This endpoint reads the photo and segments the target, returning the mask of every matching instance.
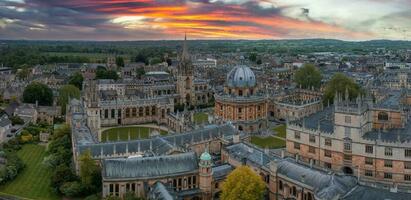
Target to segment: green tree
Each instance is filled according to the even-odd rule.
[[[124,61],[123,57],[118,56],[117,58],[116,56],[116,65],[120,67],[124,67]]]
[[[321,85],[322,76],[320,71],[312,64],[305,64],[304,66],[297,70],[294,76],[294,80],[297,84],[299,86],[306,89],[311,89],[312,87],[317,88],[319,88]]]
[[[20,124],[24,124],[24,120],[18,116],[16,115],[17,116],[12,116],[10,117],[10,121],[11,121],[13,125]]]
[[[258,200],[262,199],[265,191],[265,185],[261,177],[254,173],[249,167],[245,166],[239,166],[234,171],[229,174],[226,180],[223,184],[222,189],[221,200]]]
[[[107,70],[103,67],[98,67],[96,71],[96,79],[112,79],[117,80],[119,77],[116,71],[112,70]]]
[[[84,78],[83,77],[81,73],[79,72],[78,72],[74,74],[69,78],[68,84],[76,86],[79,90],[82,90],[82,86]]]
[[[26,103],[36,103],[37,100],[39,105],[42,105],[47,106],[52,105],[53,99],[53,94],[51,89],[46,85],[41,83],[35,82],[33,82],[26,87],[23,93],[23,102]]]
[[[140,78],[145,74],[145,71],[143,67],[141,67],[136,70],[137,74],[137,77]]]
[[[64,86],[60,88],[59,92],[58,103],[61,107],[61,111],[63,115],[66,113],[66,106],[68,102],[71,98],[74,98],[79,99],[80,97],[80,89],[73,85],[64,85]]]
[[[17,77],[21,80],[26,80],[30,74],[30,69],[28,68],[22,68],[24,69],[20,69],[17,73]]]
[[[256,62],[257,58],[257,54],[255,53],[251,53],[248,58],[249,58],[250,61],[255,62]]]
[[[81,154],[79,159],[80,163],[80,176],[81,182],[85,189],[86,189],[87,193],[93,193],[99,191],[101,187],[101,173],[100,169],[95,160],[93,160],[91,156],[91,152],[89,150],[87,151],[86,151]]]
[[[67,182],[75,181],[77,178],[70,167],[66,165],[62,164],[60,166],[59,164],[53,172],[51,179],[51,184],[53,188],[57,191],[58,191],[63,184]]]
[[[324,103],[329,103],[327,102],[333,103],[335,93],[339,93],[343,95],[345,95],[345,94],[348,89],[348,93],[351,100],[356,98],[357,96],[363,92],[358,84],[352,79],[341,73],[338,73],[334,74],[330,81],[328,81],[325,88],[324,97]]]

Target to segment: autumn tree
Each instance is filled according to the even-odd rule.
[[[262,179],[247,166],[239,166],[234,171],[229,174],[226,180],[223,184],[222,189],[221,200],[259,200],[263,198],[265,191],[265,185]]]
[[[362,93],[361,87],[352,79],[341,73],[336,73],[326,84],[324,95],[324,103],[329,103],[327,102],[333,103],[335,93],[339,93],[343,95],[345,95],[345,94],[348,89],[349,96],[351,100],[355,99],[358,95]]]
[[[294,76],[294,80],[298,86],[301,86],[302,88],[309,89],[313,87],[315,88],[319,88],[321,85],[322,76],[320,71],[312,64],[305,64],[304,66],[297,70]]]

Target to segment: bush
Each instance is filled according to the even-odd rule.
[[[11,151],[5,154],[6,164],[6,165],[1,167],[0,172],[0,184],[2,184],[6,182],[14,179],[18,174],[25,166],[21,159],[19,158],[15,152],[16,151]]]
[[[29,134],[25,134],[27,135],[21,135],[20,137],[20,141],[22,144],[27,143],[33,141],[33,135]]]
[[[82,195],[83,191],[83,187],[81,183],[76,181],[72,181],[74,182],[67,182],[63,184],[60,188],[61,193],[65,195],[65,196],[72,197],[77,197]]]

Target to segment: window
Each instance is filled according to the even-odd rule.
[[[405,157],[411,157],[411,149],[405,149]]]
[[[300,144],[295,142],[294,143],[294,149],[298,149],[299,151],[300,147]]]
[[[324,162],[324,167],[328,169],[331,169],[332,166],[331,163]]]
[[[404,181],[411,181],[411,175],[409,174],[405,174],[404,177]]]
[[[325,140],[325,145],[328,146],[332,146],[332,140],[327,138]]]
[[[350,138],[351,134],[351,130],[350,127],[345,127],[345,137],[346,137]]]
[[[384,160],[384,167],[391,168],[392,168],[393,164],[392,165],[392,160]]]
[[[371,170],[365,170],[365,176],[372,177],[373,175],[373,171]]]
[[[365,164],[368,165],[373,165],[373,158],[366,157],[365,160]]]
[[[294,138],[296,139],[300,139],[300,132],[296,132],[298,131],[294,132]]]
[[[392,179],[392,173],[384,173],[384,178],[387,179]]]
[[[311,146],[309,146],[309,153],[311,153],[315,154],[315,148]]]
[[[365,152],[368,153],[373,153],[373,146],[371,145],[366,145],[365,148]]]
[[[242,108],[238,108],[238,112],[241,113],[242,112]]]
[[[392,156],[392,148],[388,147],[385,147],[385,156]]]
[[[115,109],[111,109],[111,118],[115,118]]]
[[[316,141],[315,135],[310,135],[309,138],[309,142],[313,143],[317,142]]]
[[[351,155],[347,155],[345,154],[343,158],[345,161],[352,161],[352,156]]]
[[[404,162],[404,169],[411,169],[411,162]]]
[[[280,179],[279,184],[279,189],[282,190],[283,188],[283,183]]]
[[[324,150],[324,156],[327,157],[331,157],[331,151],[329,150]]]
[[[388,113],[384,112],[379,112],[378,115],[378,120],[384,121],[388,120]]]
[[[351,143],[349,142],[344,142],[344,150],[347,151],[351,151]]]
[[[345,116],[345,123],[351,123],[351,116]]]

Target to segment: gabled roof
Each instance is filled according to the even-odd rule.
[[[197,170],[198,168],[197,155],[193,152],[188,152],[190,153],[185,153],[152,157],[121,158],[117,159],[109,159],[103,160],[103,179],[109,180],[112,179],[139,179],[172,176],[180,174],[189,173]]]

